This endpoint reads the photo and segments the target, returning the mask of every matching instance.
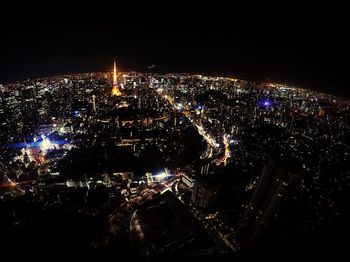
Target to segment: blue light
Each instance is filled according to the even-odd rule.
[[[272,101],[267,98],[266,98],[262,100],[260,100],[259,105],[262,107],[268,108],[273,105]]]
[[[20,143],[6,144],[6,147],[18,149],[30,147],[39,148],[43,146],[43,143],[44,139],[40,139],[34,142]],[[69,143],[70,142],[62,139],[59,140],[49,140],[51,144],[58,145],[64,145]],[[46,142],[48,140],[47,138]]]

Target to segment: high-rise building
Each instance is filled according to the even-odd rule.
[[[250,202],[247,207],[239,226],[238,235],[243,248],[253,245],[257,241],[264,231],[264,230],[268,225],[276,212],[281,200],[285,197],[292,186],[301,175],[303,171],[300,165],[293,160],[282,160],[270,159],[265,165]]]
[[[201,177],[194,181],[193,186],[192,194],[191,198],[193,203],[199,207],[204,208],[209,208],[213,206],[217,199],[220,187],[221,186],[214,181],[214,180],[207,176],[205,177]]]
[[[119,96],[123,95],[122,94],[120,90],[119,89],[118,85],[117,72],[116,65],[116,61],[114,61],[113,79],[113,82],[112,95]]]
[[[208,164],[202,166],[201,169],[201,175],[206,175],[204,174],[208,175],[209,173],[210,163],[206,163]]]

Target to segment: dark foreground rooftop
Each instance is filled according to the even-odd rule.
[[[166,191],[150,205],[144,207],[136,212],[136,219],[140,229],[139,234],[139,238],[143,244],[142,253],[154,253],[173,252],[183,248],[186,249],[186,246],[191,245],[197,238],[201,231],[199,225],[195,223],[191,215],[187,210],[183,203],[170,191]]]

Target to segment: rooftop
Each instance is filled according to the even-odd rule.
[[[168,190],[161,195],[153,204],[137,211],[140,226],[146,242],[147,244],[147,249],[152,251],[163,250],[173,250],[194,238],[198,229],[195,225],[189,213],[186,208],[172,192]]]

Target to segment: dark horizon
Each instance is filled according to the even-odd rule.
[[[347,65],[350,58],[349,45],[350,23],[340,10],[326,9],[313,14],[310,10],[298,8],[282,8],[279,13],[265,6],[263,9],[241,8],[234,10],[226,6],[207,6],[189,7],[179,4],[175,6],[162,8],[155,4],[132,6],[114,6],[95,3],[87,5],[66,5],[62,4],[58,6],[47,7],[32,5],[9,9],[1,19],[2,34],[0,72],[0,83],[9,83],[23,80],[29,77],[41,77],[72,73],[107,71],[111,68],[112,60],[115,56],[121,70],[147,72],[147,66],[156,65],[152,72],[173,72],[198,73],[211,75],[232,76],[252,81],[267,81],[280,82],[342,96],[350,97]]]

